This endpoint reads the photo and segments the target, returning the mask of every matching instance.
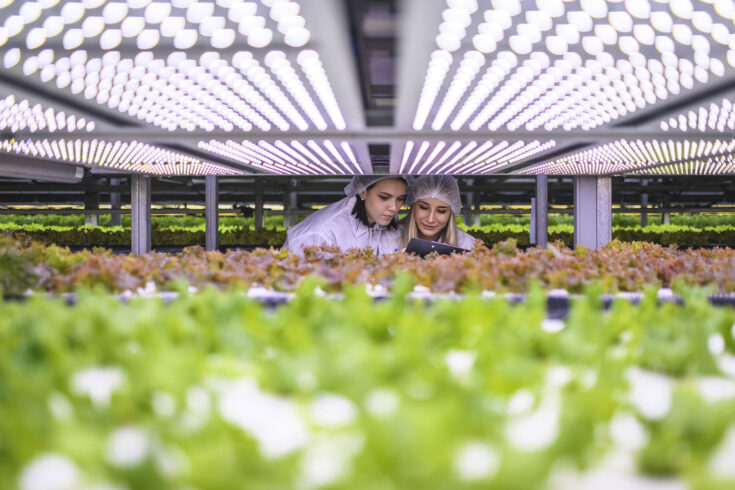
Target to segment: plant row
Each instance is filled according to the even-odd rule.
[[[670,214],[670,224],[695,228],[705,228],[719,226],[735,226],[735,213],[699,213],[695,214]],[[84,226],[84,215],[55,215],[51,214],[31,215],[16,215],[0,215],[0,223],[11,223],[17,225],[39,224],[49,226]],[[204,226],[206,220],[203,215],[152,215],[152,225],[164,228],[184,228]],[[523,225],[528,227],[530,223],[530,215],[481,214],[480,219],[480,227],[495,225]],[[242,216],[228,216],[222,211],[219,220],[221,225],[240,227],[254,227],[254,218]],[[612,217],[613,227],[636,227],[640,225],[640,215],[615,213]],[[549,214],[548,220],[549,226],[564,225],[573,225],[573,214]],[[282,216],[264,216],[264,223],[266,228],[280,228],[284,226]],[[648,217],[648,225],[662,225],[661,215],[651,213]],[[101,214],[99,218],[99,225],[103,227],[111,227],[110,214]],[[130,215],[122,215],[122,225],[130,228]],[[464,217],[460,216],[457,224],[464,224]]]
[[[462,489],[553,488],[640,488],[731,488],[735,483],[735,350],[733,309],[710,307],[701,292],[683,290],[684,306],[668,303],[659,308],[654,291],[636,307],[621,299],[604,314],[596,287],[575,303],[566,321],[545,320],[545,293],[533,288],[524,304],[512,305],[501,298],[486,301],[476,296],[426,305],[406,299],[414,284],[404,276],[391,299],[375,303],[362,287],[346,287],[343,301],[328,300],[319,294],[319,281],[306,281],[290,303],[271,311],[238,293],[207,290],[169,302],[140,298],[124,303],[108,295],[82,294],[74,307],[59,299],[33,297],[24,302],[0,302],[0,441],[0,488],[158,488],[241,489],[322,488],[356,490],[382,488]]]
[[[130,228],[120,227],[109,228],[88,226],[76,227],[51,226],[34,224],[24,225],[6,224],[0,224],[0,232],[17,236],[23,234],[43,243],[85,247],[123,247],[130,246],[131,233]],[[646,228],[613,228],[613,238],[625,242],[646,241],[663,245],[699,246],[704,245],[714,245],[735,246],[735,227],[724,226],[702,229],[672,225],[656,225]],[[223,225],[219,229],[219,243],[223,246],[280,246],[286,239],[286,229],[256,229]],[[205,226],[183,228],[164,228],[155,225],[151,230],[153,246],[178,246],[205,245]],[[464,228],[468,233],[481,240],[488,246],[510,239],[516,240],[520,246],[530,246],[529,227],[521,225],[489,225],[481,228]],[[548,228],[548,240],[553,241],[560,241],[571,247],[574,239],[573,225],[555,225]]]
[[[589,283],[598,282],[605,292],[640,291],[649,286],[669,288],[676,283],[711,287],[714,291],[735,292],[735,250],[728,248],[681,250],[645,243],[627,244],[615,241],[600,250],[570,249],[557,241],[546,249],[534,248],[519,250],[513,240],[497,244],[491,248],[478,245],[471,253],[423,258],[402,252],[375,257],[371,250],[351,250],[345,253],[334,247],[315,247],[308,249],[303,257],[272,248],[250,251],[206,252],[200,247],[188,247],[178,254],[150,253],[142,255],[117,255],[102,249],[72,253],[66,248],[3,237],[0,241],[0,289],[7,294],[21,294],[27,290],[58,292],[72,291],[80,286],[99,287],[111,292],[134,291],[150,284],[160,290],[171,289],[178,282],[200,288],[210,285],[220,287],[263,287],[280,291],[293,291],[309,274],[323,277],[328,291],[340,291],[348,284],[366,284],[390,290],[399,274],[407,274],[416,283],[437,293],[488,290],[499,292],[524,292],[534,280],[547,289],[561,288],[578,293]]]

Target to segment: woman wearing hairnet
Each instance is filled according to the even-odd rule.
[[[405,200],[408,188],[407,179],[403,177],[386,175],[379,176],[371,175],[354,176],[349,186],[344,187],[347,197],[315,212],[303,221],[287,231],[287,240],[282,246],[301,256],[305,246],[335,245],[343,249],[372,247],[377,254],[394,251],[384,249],[383,233],[390,229],[397,229],[395,218]]]
[[[463,231],[457,228],[455,217],[461,211],[461,199],[458,184],[453,177],[446,175],[429,175],[420,177],[413,182],[406,204],[411,206],[410,212],[401,222],[400,247],[394,248],[405,248],[412,237],[444,243],[469,250],[473,248],[475,238]]]

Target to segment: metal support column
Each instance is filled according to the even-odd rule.
[[[473,192],[467,192],[465,201],[464,222],[466,226],[473,226],[473,215],[472,211],[474,210],[475,206],[474,198],[476,194]],[[473,179],[466,179],[464,183],[468,186],[472,186],[474,182],[473,183]]]
[[[255,229],[258,230],[264,228],[264,211],[263,182],[262,178],[258,176],[254,176],[255,214],[254,212],[255,224]]]
[[[113,191],[110,194],[111,220],[110,223],[111,226],[122,226],[122,214],[119,212],[121,208],[121,193]],[[121,184],[120,179],[116,178],[112,178],[109,182],[111,187],[116,187]]]
[[[662,224],[670,224],[671,222],[671,213],[665,212],[662,215]],[[670,208],[670,198],[668,194],[663,195],[663,207],[666,208]]]
[[[95,192],[88,192],[90,191],[84,193],[84,209],[94,211],[99,210],[99,193]],[[99,214],[95,213],[91,213],[87,214],[85,212],[84,217],[84,225],[99,226]]]
[[[283,225],[286,229],[298,223],[298,216],[294,214],[289,213],[298,209],[298,194],[294,190],[298,185],[298,179],[291,179],[284,190],[283,203],[284,208]]]
[[[206,239],[205,244],[205,249],[209,251],[218,250],[218,183],[217,176],[208,174],[205,178],[205,235]]]
[[[131,254],[143,254],[151,251],[151,177],[138,174],[133,174],[131,177]]]
[[[641,201],[640,224],[642,228],[647,227],[648,223],[648,215],[647,211],[648,203],[648,193],[645,192],[641,194]],[[642,187],[646,187],[648,183],[646,179],[642,179],[641,182]]]
[[[581,245],[590,249],[597,249],[602,247],[612,239],[612,192],[611,178],[607,177],[583,176],[577,176],[574,183],[574,246]]]
[[[535,229],[534,237],[536,245],[545,249],[548,239],[548,179],[547,175],[536,175],[535,218],[531,224]]]

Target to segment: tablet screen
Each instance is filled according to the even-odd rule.
[[[409,242],[406,248],[406,252],[418,254],[423,257],[424,256],[435,252],[444,255],[454,253],[460,253],[467,252],[468,250],[442,243],[416,238],[412,238]]]

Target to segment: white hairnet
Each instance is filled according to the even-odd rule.
[[[451,208],[455,215],[460,214],[461,208],[461,199],[459,187],[455,179],[448,175],[427,175],[417,178],[412,185],[406,201],[406,205],[412,205],[416,200],[423,199],[436,198],[446,203]]]
[[[344,189],[345,194],[349,197],[355,196],[367,190],[367,188],[382,180],[389,179],[402,179],[409,187],[409,181],[406,176],[398,175],[355,175],[349,184]]]

